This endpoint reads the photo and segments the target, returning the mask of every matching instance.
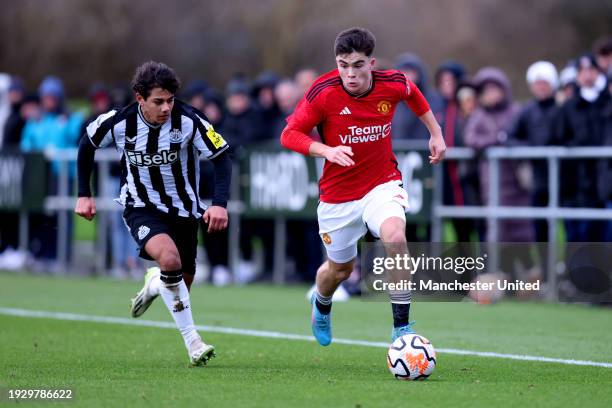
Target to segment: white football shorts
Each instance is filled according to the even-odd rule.
[[[346,263],[357,257],[357,243],[369,230],[376,238],[380,238],[380,228],[383,222],[391,217],[397,217],[405,220],[405,212],[409,209],[408,195],[398,179],[377,186],[369,192],[361,199],[344,203],[334,204],[320,202],[317,209],[320,236],[324,244],[329,259],[337,263]]]

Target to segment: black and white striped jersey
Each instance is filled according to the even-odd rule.
[[[106,147],[114,143],[121,154],[121,165],[122,171],[120,201],[124,207],[154,207],[168,214],[183,217],[201,217],[204,212],[204,206],[200,200],[198,192],[199,180],[199,155],[202,154],[210,160],[228,149],[228,144],[199,111],[179,100],[175,100],[170,118],[166,123],[155,126],[148,123],[143,116],[138,103],[134,103],[119,111],[112,110],[100,116],[87,127],[87,134],[92,144],[97,148]]]

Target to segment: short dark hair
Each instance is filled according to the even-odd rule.
[[[149,97],[151,90],[157,87],[164,89],[173,94],[176,94],[181,84],[180,80],[173,70],[165,64],[163,63],[152,61],[148,61],[137,67],[131,85],[133,91],[139,94],[145,99]]]
[[[373,34],[367,29],[359,27],[353,27],[340,32],[336,38],[334,45],[335,56],[345,54],[349,54],[353,52],[360,52],[365,54],[366,56],[370,57],[374,51],[376,40]]]

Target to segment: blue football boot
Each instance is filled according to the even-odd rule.
[[[414,322],[415,321],[411,322],[406,325],[398,327],[394,327],[392,330],[391,338],[393,343],[397,338],[398,338],[404,335],[409,334],[415,334],[415,330],[411,327],[416,323]]]
[[[331,314],[322,314],[318,309],[315,302],[316,298],[316,293],[313,293],[311,297],[312,310],[311,321],[312,332],[314,336],[320,345],[327,346],[332,342],[331,321]]]

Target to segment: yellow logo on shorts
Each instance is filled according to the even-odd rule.
[[[223,137],[219,134],[215,132],[214,128],[211,126],[207,129],[206,135],[208,138],[218,150],[220,148],[225,144]]]
[[[331,238],[328,233],[325,233],[321,234],[322,241],[327,245],[330,245],[332,242]]]

